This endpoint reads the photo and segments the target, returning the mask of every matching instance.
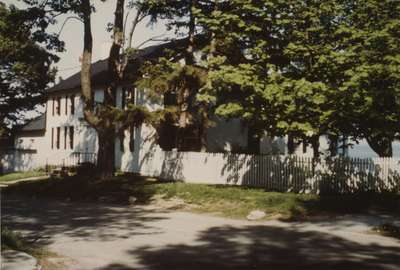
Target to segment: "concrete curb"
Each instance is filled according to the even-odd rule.
[[[2,251],[1,258],[1,269],[4,270],[40,270],[41,266],[39,265],[37,259],[32,256],[28,254],[19,251],[11,250],[4,250],[6,251]]]

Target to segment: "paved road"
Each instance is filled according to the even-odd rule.
[[[152,270],[167,269],[207,269],[342,269],[400,269],[400,241],[366,233],[372,226],[384,221],[386,217],[347,217],[323,222],[303,223],[286,223],[277,221],[261,222],[242,221],[181,212],[159,210],[149,207],[62,202],[16,197],[3,197],[2,206],[2,224],[20,231],[26,236],[46,246],[52,251],[64,256],[67,268],[84,270],[89,269],[148,269]]]

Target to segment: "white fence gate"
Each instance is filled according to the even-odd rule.
[[[400,160],[395,158],[373,158],[369,159],[347,158],[337,158],[322,160],[317,160],[308,157],[292,156],[248,155],[242,154],[220,153],[178,152],[166,152],[157,150],[150,155],[146,155],[141,161],[136,172],[146,175],[174,181],[179,180],[191,183],[222,184],[241,185],[265,188],[269,190],[296,192],[300,193],[313,192],[351,193],[361,191],[400,191]]]

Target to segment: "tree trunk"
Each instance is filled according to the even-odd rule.
[[[189,81],[191,79],[186,76],[185,81],[183,88],[179,91],[177,99],[179,110],[178,131],[177,135],[178,145],[177,144],[178,150],[185,150],[186,146],[184,142],[185,138],[186,130],[188,124],[189,112],[189,99],[193,90],[192,87],[193,83]],[[194,48],[195,26],[195,17],[193,11],[197,0],[190,0],[190,9],[188,31],[188,44],[186,48],[185,55],[185,65],[190,66],[194,64]]]
[[[91,6],[89,0],[82,0],[81,5],[81,9],[83,14],[84,30],[84,49],[82,57],[81,84],[82,93],[84,100],[84,115],[87,122],[96,129],[98,137],[97,174],[102,179],[106,179],[113,175],[114,171],[115,153],[114,147],[116,135],[116,126],[112,119],[99,119],[100,117],[104,118],[104,116],[100,116],[95,112],[94,103],[94,92],[91,86],[91,70],[92,50],[93,44],[91,28]],[[100,110],[104,111],[116,106],[116,90],[122,75],[120,71],[120,52],[124,37],[123,30],[124,0],[118,0],[116,5],[113,38],[113,43],[110,52],[110,56],[108,62],[108,71],[110,79],[104,91],[104,103]]]
[[[93,42],[91,28],[91,8],[89,0],[83,0],[81,3],[81,7],[83,15],[84,29],[84,48],[81,63],[81,88],[82,94],[84,101],[84,115],[87,122],[93,126],[96,122],[94,118],[93,109],[93,105],[94,94],[91,87],[91,68],[92,52]]]
[[[98,133],[98,156],[97,160],[98,176],[102,179],[108,179],[113,176],[115,170],[114,166],[115,156],[114,144],[115,144],[115,129],[105,129],[99,132]]]
[[[208,115],[206,110],[201,110],[200,115],[201,113],[201,119],[200,121],[198,131],[199,129],[199,135],[198,133],[199,139],[200,151],[202,152],[206,152],[207,150],[207,121]]]
[[[367,141],[369,145],[379,156],[380,157],[392,157],[393,153],[392,148],[392,142],[393,140],[386,136],[382,134],[376,134],[378,135],[371,136],[371,135],[366,138]]]
[[[141,9],[137,9],[137,11],[134,20],[133,19],[132,24],[130,29],[128,43],[127,48],[132,48],[133,39],[133,35],[137,26],[141,19],[140,17],[142,16],[142,11]]]

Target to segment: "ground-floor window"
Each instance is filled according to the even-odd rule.
[[[73,149],[74,147],[74,128],[75,127],[71,126],[69,128],[69,139],[70,149]]]
[[[134,140],[135,130],[134,126],[132,126],[130,127],[130,131],[129,146],[130,152],[134,152],[134,144],[135,144]]]
[[[60,149],[60,136],[61,128],[59,127],[57,127],[56,132],[56,148],[59,149]]]
[[[67,149],[67,142],[68,128],[66,125],[64,128],[64,149]]]
[[[54,149],[54,128],[52,128],[51,131],[51,149]]]

